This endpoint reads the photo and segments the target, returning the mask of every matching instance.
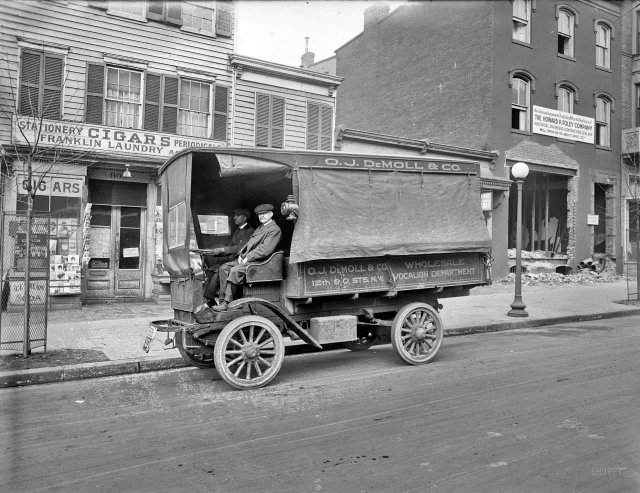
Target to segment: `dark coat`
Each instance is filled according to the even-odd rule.
[[[237,228],[234,232],[231,239],[231,244],[227,246],[221,248],[223,255],[236,255],[245,245],[248,241],[254,232],[254,229],[248,224],[243,228]]]
[[[268,224],[259,226],[239,252],[239,256],[246,259],[249,262],[259,261],[267,258],[275,251],[280,241],[282,234],[280,227],[272,220]]]

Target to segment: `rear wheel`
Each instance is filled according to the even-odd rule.
[[[185,347],[183,339],[183,332],[174,332],[174,343],[181,356],[185,361],[194,366],[205,369],[215,367],[214,356],[214,348],[200,343],[187,333],[184,334],[184,338],[186,338],[188,347]]]
[[[223,379],[232,386],[238,389],[249,389],[261,387],[268,384],[276,377],[283,363],[285,349],[283,336],[277,326],[266,318],[254,315],[246,315],[235,319],[226,325],[219,335],[214,348],[214,357],[217,369]]]
[[[416,302],[404,306],[396,315],[392,323],[391,334],[392,345],[399,357],[407,363],[415,365],[429,362],[435,357],[442,343],[444,329],[442,321],[435,309],[427,303]]]

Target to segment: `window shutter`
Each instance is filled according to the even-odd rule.
[[[178,26],[182,25],[182,7],[181,2],[167,2],[166,7],[165,5],[166,11],[166,22]]]
[[[278,148],[283,148],[284,140],[284,108],[285,102],[283,98],[273,97],[272,100],[271,135],[271,147]]]
[[[87,86],[86,107],[85,122],[95,124],[103,124],[104,78],[104,65],[100,64],[88,64],[87,73]]]
[[[63,59],[59,57],[49,56],[45,55],[44,66],[44,81],[43,104],[42,113],[44,118],[53,119],[61,119],[62,96],[62,92],[64,80],[64,66]]]
[[[20,114],[34,116],[38,115],[39,104],[40,82],[41,60],[42,56],[40,54],[26,51],[24,51],[22,57],[22,61],[20,77],[20,89],[19,106],[18,110]]]
[[[319,106],[316,104],[308,103],[307,110],[307,143],[306,148],[310,150],[318,150],[319,138],[318,132],[319,130]]]
[[[155,131],[160,131],[160,95],[161,75],[146,74],[145,93],[144,121],[143,126],[144,130]]]
[[[320,108],[320,150],[331,150],[332,134],[332,106],[322,105]]]
[[[169,77],[165,76],[164,79],[163,104],[162,113],[162,131],[169,133],[177,133],[177,128],[178,95],[179,87],[179,79],[176,77]]]
[[[213,125],[213,138],[216,140],[226,141],[227,139],[228,100],[228,88],[223,86],[215,86],[214,116]]]
[[[163,20],[163,1],[149,1],[147,9],[147,19],[154,20],[162,22]]]
[[[256,94],[256,128],[255,145],[259,147],[269,147],[269,96],[264,94]]]
[[[232,35],[232,29],[233,17],[232,12],[229,6],[225,6],[219,3],[218,2],[219,7],[216,13],[216,34],[220,36],[231,37]]]

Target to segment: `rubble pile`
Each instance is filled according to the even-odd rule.
[[[599,273],[595,271],[586,269],[565,275],[560,273],[552,272],[522,273],[522,280],[523,285],[532,285],[545,284],[550,285],[573,284],[590,284],[604,282],[614,282],[623,278],[615,273],[615,264],[610,267],[609,266]],[[515,274],[511,272],[508,276],[495,282],[501,284],[513,284],[515,279]]]

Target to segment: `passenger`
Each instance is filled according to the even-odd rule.
[[[234,298],[234,291],[238,290],[245,280],[248,263],[266,259],[275,251],[280,241],[282,233],[280,228],[273,220],[273,204],[261,204],[256,207],[255,211],[261,224],[255,231],[239,252],[237,259],[222,265],[219,270],[220,284],[220,292],[223,296],[221,303],[213,307],[214,311],[220,312],[228,309],[228,305]]]
[[[234,223],[237,227],[232,235],[230,245],[213,249],[206,254],[216,256],[235,256],[247,242],[255,230],[247,222],[250,216],[250,212],[242,207],[233,211],[232,215]],[[211,306],[218,303],[218,296],[222,298],[223,293],[218,293],[219,283],[219,270],[217,265],[214,269],[208,269],[207,276],[205,283],[203,293],[204,301],[206,305]]]

